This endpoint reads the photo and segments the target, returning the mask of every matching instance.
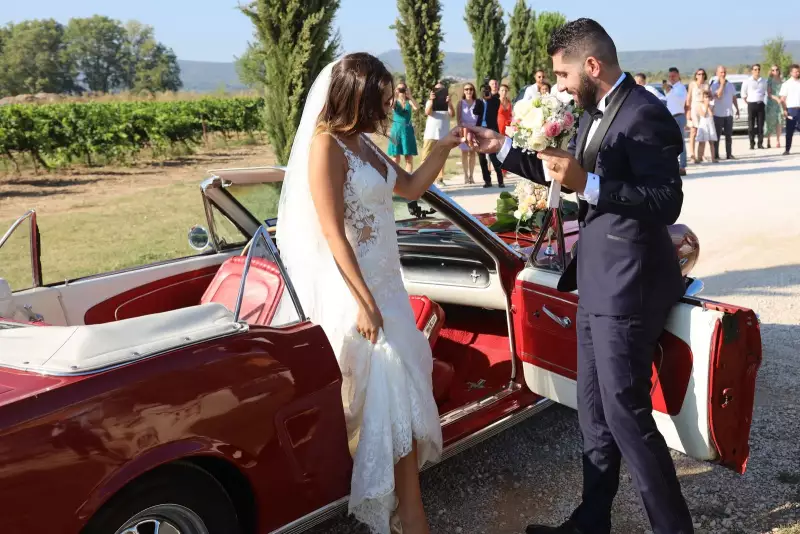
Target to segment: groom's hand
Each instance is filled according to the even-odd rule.
[[[553,179],[558,181],[567,189],[581,193],[585,191],[588,178],[587,172],[583,169],[578,161],[568,152],[560,149],[552,148],[549,148],[537,153],[538,158],[542,160],[544,165],[548,170]]]
[[[505,142],[506,137],[498,132],[485,128],[469,126],[465,128],[467,144],[472,148],[481,153],[488,154],[493,154],[499,152]]]

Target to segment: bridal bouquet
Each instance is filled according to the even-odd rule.
[[[547,200],[548,192],[547,188],[528,180],[519,180],[513,192],[502,191],[497,201],[496,214],[496,222],[489,228],[496,232],[503,232],[514,231],[519,234],[522,229],[532,234],[542,228],[545,214],[547,210]],[[578,205],[566,199],[560,207],[565,220],[570,220],[577,217]]]
[[[513,146],[529,153],[541,151],[549,147],[566,150],[577,129],[578,112],[572,102],[565,103],[554,95],[542,95],[529,100],[521,100],[514,105],[513,112],[514,118],[511,123],[506,129],[506,135],[512,139]],[[547,201],[547,208],[557,207],[560,202],[560,183],[553,181]],[[544,167],[545,178],[550,181],[548,169]]]

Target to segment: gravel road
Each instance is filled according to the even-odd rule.
[[[745,138],[734,140],[735,161],[690,166],[684,181],[685,201],[680,221],[690,226],[700,238],[701,255],[694,273],[705,281],[704,297],[748,306],[761,315],[764,361],[759,373],[748,470],[744,476],[673,453],[683,490],[691,509],[698,534],[725,533],[731,534],[760,533],[800,534],[800,409],[796,400],[800,377],[800,228],[797,215],[800,196],[800,154],[784,157],[778,149],[749,151]],[[578,502],[581,488],[580,435],[575,411],[557,406],[422,474],[423,495],[433,533],[522,533],[529,522],[561,522]],[[626,534],[650,532],[628,474],[624,471],[615,505],[613,533]],[[493,210],[498,189],[450,186],[445,190],[472,212]],[[342,516],[311,531],[317,534],[367,533],[352,520]]]

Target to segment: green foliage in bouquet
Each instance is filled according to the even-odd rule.
[[[547,209],[545,208],[536,210],[531,218],[526,221],[522,222],[514,215],[519,206],[519,200],[507,190],[500,194],[496,204],[496,222],[489,227],[495,233],[517,231],[521,229],[526,229],[532,231],[542,227]],[[561,205],[561,209],[564,220],[573,220],[577,217],[578,211],[578,206],[575,202],[562,198]]]

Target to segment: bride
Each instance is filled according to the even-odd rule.
[[[338,360],[344,378],[342,393],[350,445],[354,458],[349,510],[375,533],[386,534],[400,526],[405,534],[429,533],[419,486],[419,469],[424,463],[440,459],[442,440],[438,411],[432,393],[432,352],[424,335],[417,328],[401,275],[391,194],[417,200],[433,183],[451,150],[463,142],[458,127],[447,135],[413,174],[402,170],[371,141],[367,134],[385,134],[394,94],[393,77],[380,60],[366,53],[355,53],[325,67],[311,88],[294,143],[282,190],[278,216],[277,243],[306,315],[325,330]]]

